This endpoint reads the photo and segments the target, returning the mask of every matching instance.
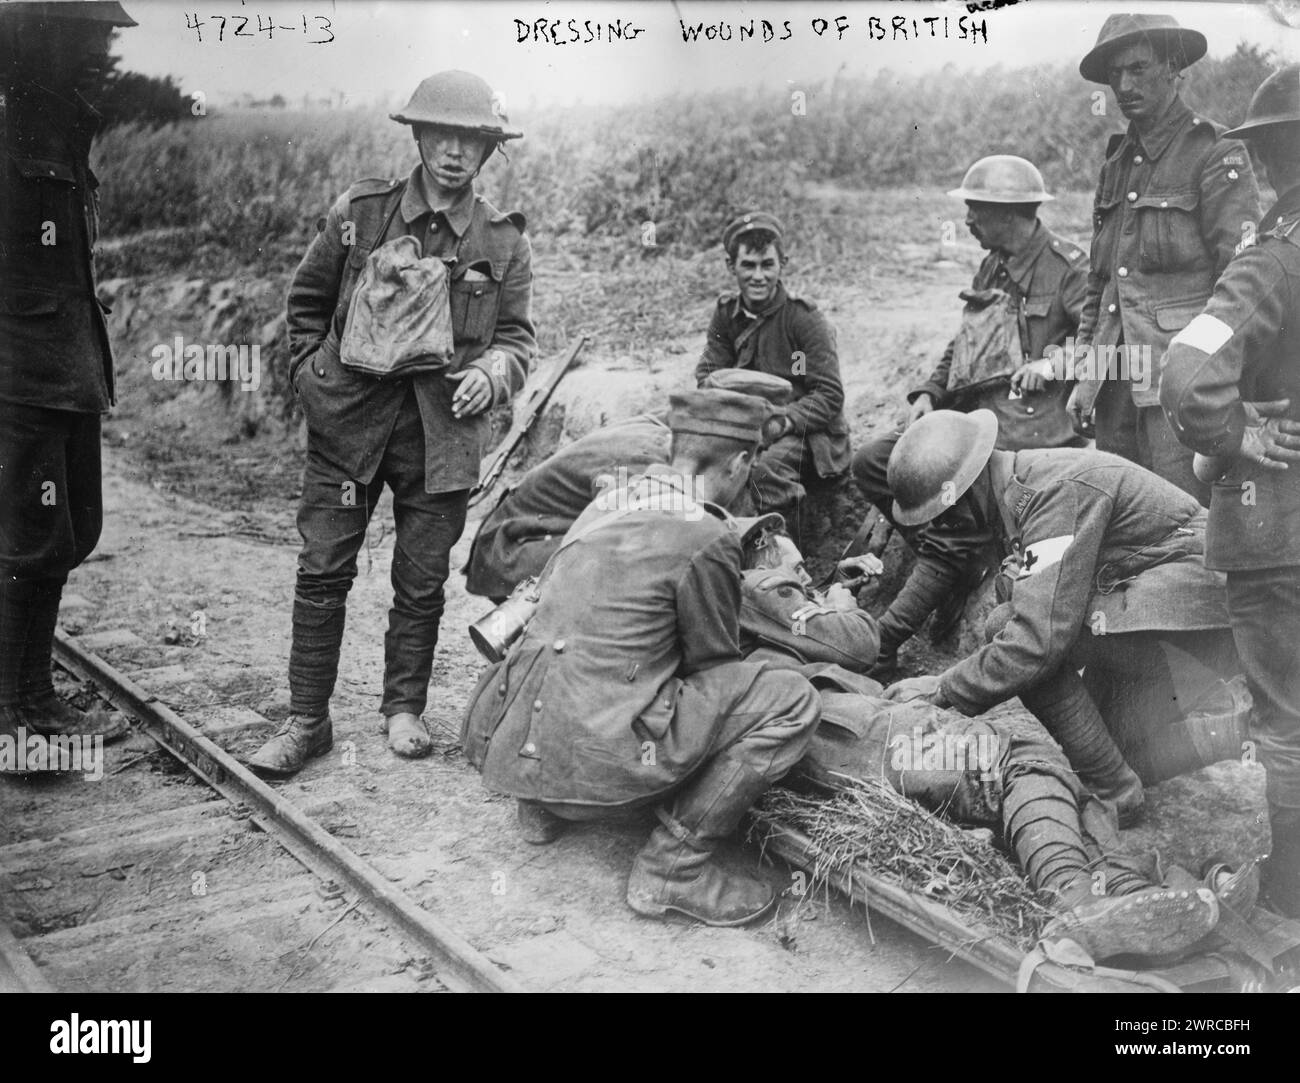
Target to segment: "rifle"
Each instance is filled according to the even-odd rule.
[[[586,344],[588,336],[581,336],[563,357],[555,364],[544,382],[536,388],[525,404],[523,411],[517,418],[497,449],[481,470],[479,480],[471,492],[468,504],[471,508],[481,501],[495,485],[503,473],[510,457],[534,425],[554,390]]]

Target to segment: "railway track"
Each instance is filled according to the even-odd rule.
[[[97,768],[0,780],[0,987],[39,991],[222,991],[339,990],[522,991],[517,982],[484,957],[441,918],[420,907],[336,836],[339,802],[328,791],[290,783],[274,789],[254,776],[212,739],[233,726],[221,707],[194,708],[185,719],[142,685],[60,631],[54,653],[65,689],[75,681],[133,719],[132,738],[107,747]]]

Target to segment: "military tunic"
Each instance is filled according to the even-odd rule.
[[[767,712],[789,718],[777,742],[808,732],[817,721],[816,695],[801,676],[740,661],[739,614],[742,551],[738,531],[722,509],[702,503],[681,511],[690,483],[667,467],[654,465],[628,488],[590,506],[574,525],[571,537],[620,506],[628,510],[559,551],[541,580],[539,609],[504,661],[488,668],[470,698],[462,736],[466,755],[490,787],[527,800],[614,807],[665,793]],[[753,764],[765,771],[773,755],[770,743]]]
[[[965,714],[977,714],[1051,677],[1065,662],[1080,635],[1109,635],[1140,631],[1217,629],[1228,627],[1223,577],[1203,567],[1205,515],[1195,500],[1162,479],[1112,454],[1082,449],[1046,449],[1015,452],[1012,476],[1002,491],[994,494],[1010,550],[1019,555],[1011,585],[1010,618],[992,641],[941,674],[942,695]]]
[[[780,283],[773,299],[761,313],[747,313],[738,295],[724,295],[719,299],[708,330],[705,348],[694,374],[698,385],[712,371],[723,368],[748,368],[790,381],[795,391],[795,400],[783,410],[794,424],[794,431],[763,452],[763,459],[790,458],[799,464],[798,450],[805,446],[810,454],[809,468],[822,478],[838,476],[849,467],[851,457],[848,426],[843,414],[844,395],[834,335],[831,325],[810,301],[791,297]],[[787,454],[783,444],[790,443],[796,450]]]
[[[1206,563],[1225,570],[1233,630],[1254,701],[1252,729],[1266,773],[1268,802],[1279,809],[1300,809],[1300,670],[1296,649],[1300,638],[1300,467],[1272,471],[1237,455],[1247,420],[1242,402],[1290,399],[1289,419],[1300,419],[1300,189],[1287,190],[1261,224],[1258,243],[1244,248],[1227,267],[1206,307],[1172,342],[1164,359],[1161,400],[1180,439],[1201,452],[1233,460],[1225,476],[1213,485]]]
[[[971,283],[974,290],[999,289],[1006,291],[1023,314],[1025,339],[1020,345],[1028,362],[1047,357],[1050,347],[1061,347],[1077,329],[1087,287],[1087,257],[1081,248],[1047,229],[1039,220],[1025,248],[1009,258],[998,252],[988,252]],[[999,416],[999,448],[1006,450],[1069,445],[1076,437],[1064,407],[1072,384],[1063,380],[1038,393],[1028,393],[1017,399],[1009,399],[1007,386],[985,391],[960,406],[963,410],[990,408]],[[927,380],[908,394],[909,403],[922,393],[930,394],[937,408],[954,408],[948,385],[955,343],[953,339]]]
[[[1182,452],[1159,411],[1158,363],[1171,338],[1202,309],[1217,279],[1236,248],[1260,218],[1259,193],[1249,156],[1241,141],[1222,138],[1224,127],[1194,113],[1177,97],[1153,131],[1141,136],[1134,126],[1111,139],[1096,191],[1089,286],[1077,338],[1079,344],[1097,349],[1090,371],[1079,378],[1109,376],[1096,401],[1098,449],[1115,452],[1138,462],[1207,503],[1208,495],[1191,473],[1191,454]],[[1110,352],[1123,344],[1126,356]]]
[[[422,197],[418,168],[404,181],[363,181],[349,188],[330,210],[293,277],[287,302],[292,381],[301,399],[314,449],[354,480],[366,485],[374,476],[408,389],[415,392],[425,432],[426,492],[437,493],[468,489],[474,486],[492,428],[489,411],[456,419],[450,406],[457,385],[440,372],[382,379],[345,368],[339,361],[339,347],[353,292],[371,250],[402,234],[420,237],[425,257],[437,256],[450,264],[450,299],[455,351],[448,373],[478,367],[491,381],[494,405],[506,402],[522,388],[536,345],[530,314],[531,250],[521,214],[501,214],[469,185],[450,207],[433,213]]]

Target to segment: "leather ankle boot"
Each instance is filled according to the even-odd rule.
[[[745,812],[770,785],[769,779],[745,765],[723,755],[714,760],[678,795],[671,812],[659,810],[661,825],[656,827],[635,860],[627,886],[628,905],[639,914],[661,918],[673,911],[712,926],[743,925],[765,914],[775,902],[775,894],[767,884],[754,877],[725,870],[711,858],[721,840],[734,831]]]
[[[28,726],[35,731],[48,736],[60,735],[99,738],[108,743],[121,739],[130,732],[129,724],[119,712],[112,712],[96,707],[88,711],[77,710],[51,691],[43,695],[24,699],[21,709]]]
[[[291,776],[301,769],[308,760],[327,754],[333,746],[331,717],[327,714],[316,718],[294,715],[289,716],[276,733],[245,761],[250,770],[261,777],[280,778]]]

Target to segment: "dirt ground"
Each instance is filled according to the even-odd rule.
[[[461,711],[483,665],[464,631],[489,605],[464,593],[462,576],[453,574],[426,716],[439,748],[428,761],[404,762],[388,752],[378,711],[393,532],[387,497],[376,514],[351,597],[342,666],[333,706],[336,750],[301,773],[297,792],[339,805],[337,832],[388,876],[531,988],[542,990],[995,990],[997,983],[882,918],[869,920],[837,899],[785,899],[779,917],[753,930],[725,930],[648,921],[631,914],[623,902],[624,879],[647,825],[577,825],[552,847],[529,848],[515,834],[513,802],[488,794],[458,751]],[[227,695],[230,708],[251,707],[274,719],[287,713],[286,669],[296,550],[294,520],[301,453],[295,433],[225,446],[210,439],[212,425],[233,424],[231,411],[204,413],[135,393],[105,429],[106,524],[99,551],[73,577],[68,590],[87,604],[66,610],[65,625],[77,634],[127,629],[147,641],[156,665],[179,665]],[[894,244],[890,264],[867,263],[838,278],[815,274],[817,301],[837,327],[848,414],[857,443],[891,425],[903,411],[903,393],[939,353],[958,322],[957,292],[968,283],[981,253],[970,243],[941,249],[923,234]],[[687,383],[703,338],[707,307],[700,306],[697,329],[652,339],[642,350],[614,351],[597,342],[563,385],[530,458],[606,419],[632,414]],[[165,341],[195,315],[202,289],[178,279],[116,285],[138,311],[116,327],[127,389],[142,387],[141,356],[149,341]],[[1222,768],[1205,819],[1250,819],[1258,804],[1259,771]],[[537,288],[564,292],[574,277],[562,261],[539,258]],[[945,655],[921,641],[905,659],[915,671],[941,663]],[[235,752],[250,752],[264,734],[247,732],[229,744]],[[453,567],[464,565],[476,521],[453,553]],[[766,868],[774,885],[790,886],[790,869],[778,864]],[[171,685],[165,696],[184,713],[184,682]],[[754,864],[756,850],[734,846],[726,858]],[[1082,201],[1064,213],[1076,236]]]

